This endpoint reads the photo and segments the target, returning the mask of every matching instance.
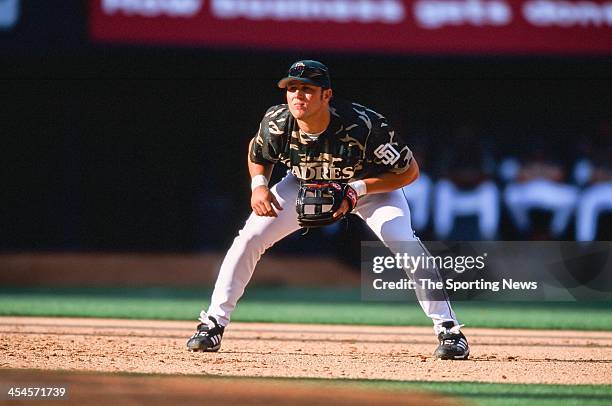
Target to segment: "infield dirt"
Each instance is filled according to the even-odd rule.
[[[334,378],[435,381],[473,381],[507,383],[590,384],[612,384],[612,376],[609,372],[612,362],[612,332],[529,330],[465,329],[472,351],[468,361],[441,361],[431,357],[437,343],[431,328],[328,325],[233,323],[227,328],[221,350],[217,353],[191,353],[185,350],[185,342],[195,329],[195,322],[95,319],[2,317],[0,321],[0,368],[142,373],[258,377]]]

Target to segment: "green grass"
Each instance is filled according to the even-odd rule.
[[[337,379],[331,380],[319,378],[314,379],[292,378],[261,378],[208,376],[202,379],[213,379],[232,380],[239,384],[241,379],[255,379],[265,381],[276,381],[288,384],[294,383],[314,386],[313,390],[321,391],[326,386],[344,388],[356,387],[366,389],[396,391],[399,398],[404,395],[409,403],[411,393],[420,392],[434,393],[458,400],[466,405],[489,406],[539,406],[574,405],[585,406],[608,405],[612,404],[612,385],[561,385],[539,384],[512,384],[475,382],[421,381],[358,380],[348,379]]]
[[[396,390],[424,390],[458,398],[472,404],[479,405],[509,406],[558,405],[612,405],[612,386],[596,385],[554,385],[532,384],[499,384],[468,382],[411,382],[389,381],[359,381],[354,384],[368,388]]]
[[[465,404],[481,406],[532,406],[575,405],[584,406],[607,405],[612,404],[612,385],[561,385],[539,384],[512,384],[475,382],[423,381],[354,380],[340,379],[329,380],[325,379],[281,378],[254,378],[268,381],[272,380],[287,383],[295,383],[315,386],[320,391],[325,386],[345,388],[356,387],[365,389],[397,391],[398,398],[405,394],[408,402],[410,394],[420,391],[439,394],[456,399]],[[234,378],[210,376],[205,379],[245,379],[248,377]]]
[[[210,291],[201,290],[139,289],[59,289],[42,288],[38,289],[0,289],[0,315],[133,318],[179,320],[194,320],[202,307],[207,307]],[[238,306],[233,316],[233,321],[262,322],[363,324],[374,325],[402,325],[431,326],[430,321],[424,315],[416,301],[387,303],[361,302],[358,290],[289,288],[250,289]],[[458,302],[453,305],[461,322],[471,327],[601,330],[612,330],[612,302],[601,302],[528,303],[524,302],[501,303],[497,302]]]

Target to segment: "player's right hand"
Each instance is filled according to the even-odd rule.
[[[281,206],[274,195],[267,186],[262,185],[255,188],[252,193],[251,200],[251,206],[255,214],[259,216],[277,217],[277,212],[273,209],[280,210],[284,210]]]

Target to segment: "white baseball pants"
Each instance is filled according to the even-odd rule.
[[[242,295],[254,271],[256,265],[264,252],[278,241],[299,229],[295,207],[298,190],[298,179],[289,173],[282,180],[271,188],[279,203],[284,210],[278,211],[278,217],[262,217],[252,213],[234,240],[224,259],[220,269],[207,313],[215,317],[221,325],[226,325],[230,322],[231,314]],[[410,211],[401,189],[386,193],[367,195],[361,198],[353,212],[363,220],[383,242],[418,241],[411,226]],[[459,324],[448,300],[427,300],[427,292],[416,292],[420,304],[426,315],[433,320],[435,333],[441,332],[441,324],[446,321],[453,321],[455,325]],[[423,270],[423,272],[435,272],[431,279],[441,278],[437,270]],[[418,245],[429,255],[422,243]],[[417,252],[410,255],[419,255]]]
[[[421,172],[417,180],[409,185],[402,188],[403,193],[411,209],[411,220],[414,230],[423,230],[427,226],[431,204],[432,191],[433,187],[431,178],[422,172]]]

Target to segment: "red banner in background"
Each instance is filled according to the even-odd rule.
[[[95,42],[132,43],[272,49],[396,53],[449,53],[478,54],[495,53],[612,54],[612,1],[504,0],[90,0],[90,35]]]

